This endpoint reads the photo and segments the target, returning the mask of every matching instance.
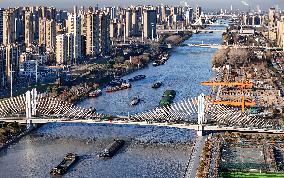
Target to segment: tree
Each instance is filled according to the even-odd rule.
[[[247,49],[231,49],[228,54],[228,63],[232,65],[239,64],[245,64],[249,62],[250,56],[250,51]]]
[[[225,65],[227,61],[227,57],[229,50],[230,49],[219,49],[219,50],[215,52],[213,57],[212,64],[213,66],[217,67],[221,67]]]

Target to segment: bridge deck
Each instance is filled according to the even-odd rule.
[[[142,122],[122,121],[102,121],[87,119],[70,120],[56,119],[29,119],[35,124],[43,124],[56,122],[61,123],[86,123],[103,124],[107,124],[128,125],[133,125],[150,126],[169,127],[185,129],[189,129],[198,130],[199,125],[195,124],[187,125],[189,124],[181,124],[161,123],[152,123]],[[249,132],[267,133],[278,134],[284,134],[284,130],[268,129],[245,128],[235,127],[222,127],[211,125],[204,125],[204,131],[228,131]],[[0,118],[0,121],[11,122],[15,122],[15,121],[20,123],[23,124],[27,123],[28,119],[18,118],[19,119],[11,118],[10,119],[4,118]]]

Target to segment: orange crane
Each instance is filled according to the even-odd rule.
[[[211,81],[207,81],[205,82],[201,82],[202,85],[215,86],[239,86],[243,88],[251,88],[253,87],[253,83],[251,82],[223,82]]]
[[[216,100],[212,103],[215,104],[219,104],[235,106],[241,106],[243,113],[245,109],[245,106],[251,106],[249,107],[256,105],[256,102],[250,99],[245,99],[245,98],[244,94],[241,99],[242,100],[232,100],[234,101],[226,100],[228,101]],[[205,82],[201,82],[202,85],[215,86],[237,86],[241,87],[242,92],[244,88],[251,88],[253,87],[253,83],[251,82],[227,82],[211,81],[207,81]]]

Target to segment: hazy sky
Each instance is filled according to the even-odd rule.
[[[232,3],[234,9],[243,9],[249,7],[244,6],[241,0],[179,0],[181,1],[173,0],[0,0],[0,7],[17,6],[40,5],[50,6],[54,6],[60,8],[65,9],[73,7],[74,5],[83,6],[81,5],[88,6],[94,6],[98,3],[100,7],[103,6],[127,6],[133,4],[133,5],[142,4],[152,5],[163,4],[175,5],[182,4],[186,2],[191,6],[196,6],[197,4],[201,5],[205,9],[218,9],[225,8],[229,9]],[[284,0],[243,0],[250,4],[252,9],[255,9],[258,4],[262,10],[267,10],[270,6],[278,5],[282,9],[284,9]]]

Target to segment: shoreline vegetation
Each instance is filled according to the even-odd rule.
[[[16,142],[26,135],[28,134],[36,128],[26,129],[26,126],[21,125],[17,122],[7,123],[3,122],[5,123],[1,123],[0,130],[0,152],[4,149],[11,145],[12,144]]]

